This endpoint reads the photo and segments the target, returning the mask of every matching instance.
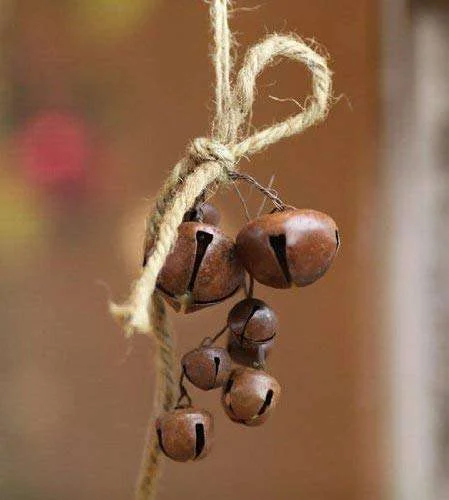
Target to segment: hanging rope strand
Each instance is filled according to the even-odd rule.
[[[220,142],[226,143],[232,140],[232,132],[230,128],[230,111],[232,104],[231,75],[232,59],[231,55],[232,39],[232,35],[229,26],[227,6],[227,0],[213,0],[211,7],[211,22],[214,35],[214,49],[213,60],[216,78],[215,92],[216,108],[216,113],[214,121],[213,134],[214,139]]]
[[[154,295],[157,278],[177,238],[178,227],[182,222],[185,213],[200,199],[204,199],[221,185],[232,182],[232,173],[243,156],[251,156],[283,138],[298,134],[327,117],[332,94],[332,76],[325,58],[296,36],[270,35],[249,50],[233,86],[231,81],[232,59],[232,37],[228,22],[228,0],[211,0],[211,19],[215,45],[213,57],[216,76],[216,109],[212,127],[212,138],[197,138],[189,145],[185,157],[179,161],[170,174],[158,195],[154,210],[147,222],[145,264],[139,277],[133,285],[129,299],[122,305],[110,303],[110,313],[123,323],[125,334],[129,336],[135,333],[154,334],[158,343],[158,396],[155,408],[155,414],[172,407],[174,400],[173,394],[174,366],[172,362],[171,332],[167,324],[165,307],[160,298]],[[245,133],[256,95],[256,80],[259,74],[279,57],[285,57],[306,65],[312,74],[312,95],[307,99],[301,112],[282,121],[245,137]],[[152,429],[153,420],[151,420],[137,492],[137,500],[148,500],[154,498],[159,467],[160,450]]]
[[[153,298],[152,319],[154,333],[157,343],[157,374],[153,413],[149,421],[136,491],[136,500],[154,500],[157,489],[157,484],[160,474],[161,451],[159,446],[158,437],[154,431],[155,427],[155,420],[162,411],[169,411],[174,405],[176,400],[175,361],[171,332],[166,313],[164,301],[155,294]]]

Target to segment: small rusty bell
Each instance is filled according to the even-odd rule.
[[[266,421],[278,402],[281,390],[279,384],[274,378],[263,371],[249,368],[239,368],[232,373],[223,392],[222,399],[223,406],[228,416],[234,421],[249,426],[255,426],[260,425]]]
[[[336,254],[340,241],[338,229],[333,219],[325,214],[314,210],[304,209],[288,209],[264,215],[248,223],[240,232],[237,237],[237,251],[248,272],[260,283],[276,288],[289,288],[293,284],[300,287],[309,285],[323,276],[330,266]]]
[[[232,360],[236,363],[240,365],[256,368],[264,367],[267,358],[271,352],[274,345],[274,339],[259,343],[249,343],[245,342],[243,346],[232,333],[230,333],[227,345],[227,350]]]
[[[229,377],[231,370],[231,360],[227,351],[222,348],[210,346],[205,346],[196,349],[184,355],[181,362],[184,373],[190,382],[195,386],[203,390],[211,390],[225,385]]]
[[[231,357],[236,363],[252,367],[263,367],[266,359],[273,346],[278,327],[278,320],[273,310],[264,302],[258,299],[248,298],[239,302],[233,307],[228,316],[228,326],[231,332],[227,348]]]
[[[206,224],[210,224],[214,226],[218,226],[220,222],[221,216],[219,210],[213,205],[209,203],[203,203],[193,208],[186,213],[184,217],[184,222],[201,222]]]
[[[231,332],[242,346],[248,345],[252,346],[258,344],[268,342],[275,337],[278,327],[278,321],[274,312],[266,303],[261,300],[253,298],[247,298],[237,303],[231,310],[228,316],[228,325]]]
[[[168,412],[159,417],[156,422],[156,430],[160,448],[165,455],[173,460],[180,462],[202,459],[209,453],[213,434],[213,419],[211,414],[204,410],[199,410],[192,408],[179,408]]]
[[[187,313],[221,302],[234,295],[241,286],[244,279],[244,269],[236,253],[234,241],[228,237],[218,228],[209,224],[197,222],[184,222],[179,226],[177,239],[174,249],[169,255],[158,277],[157,288],[176,311],[182,310]]]

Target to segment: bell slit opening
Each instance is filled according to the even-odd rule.
[[[263,404],[258,413],[258,416],[260,416],[264,414],[270,405],[274,394],[273,390],[270,389],[267,393],[266,396],[265,400]]]
[[[188,291],[192,292],[199,269],[208,247],[211,243],[213,239],[213,235],[204,231],[197,231],[196,236],[196,241],[197,243],[196,248],[195,259],[193,268],[191,276],[187,289]]]
[[[257,312],[263,308],[261,305],[257,304],[255,305],[254,305],[250,313],[247,318],[243,328],[241,336],[240,341],[241,346],[243,346],[245,340],[247,340],[245,336],[246,330],[248,325],[250,321]],[[251,339],[248,340],[252,341]]]
[[[201,454],[204,448],[205,444],[205,436],[204,425],[201,423],[197,423],[195,426],[196,437],[195,454],[195,459],[199,457]]]
[[[286,238],[285,234],[279,234],[281,235],[271,236],[269,238],[270,245],[273,250],[279,265],[286,281],[289,285],[291,282],[291,278],[290,271],[288,266],[287,253],[287,245]]]
[[[218,357],[214,357],[215,371],[214,385],[215,385],[217,377],[218,377],[219,368],[220,364],[220,358]]]

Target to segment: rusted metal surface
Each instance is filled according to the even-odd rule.
[[[156,429],[161,449],[166,456],[176,461],[183,462],[204,458],[208,454],[210,450],[213,432],[213,421],[212,416],[208,411],[189,408],[179,408],[166,413],[159,418],[156,423]]]
[[[218,347],[208,346],[199,348],[189,352],[183,356],[181,363],[186,376],[191,383],[202,390],[210,390],[225,385],[229,377],[231,370],[231,360],[228,353],[225,349]]]
[[[274,409],[279,399],[281,390],[279,383],[271,376],[264,371],[248,368],[239,368],[232,373],[222,395],[222,402],[227,415],[234,421],[245,425],[252,426],[260,425],[266,421]]]
[[[246,227],[237,235],[237,248],[239,256],[250,274],[260,283],[277,288],[288,288],[293,285],[304,286],[311,284],[324,275],[331,263],[337,251],[339,244],[338,228],[332,218],[325,214],[314,210],[301,210],[286,210],[262,216],[248,223]]]
[[[183,309],[189,312],[218,303],[233,295],[241,287],[244,277],[244,269],[236,254],[234,242],[219,229],[213,225],[197,222],[184,222],[178,229],[178,239],[172,252],[168,257],[158,279],[157,287],[165,296],[170,298],[169,303],[177,310]]]

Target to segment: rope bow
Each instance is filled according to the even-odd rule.
[[[134,284],[129,300],[123,305],[110,304],[112,314],[124,322],[126,335],[130,335],[135,332],[148,333],[153,329],[149,319],[149,309],[157,278],[177,238],[177,231],[185,214],[201,197],[205,198],[209,190],[215,190],[219,185],[230,181],[230,175],[243,156],[250,156],[286,137],[298,134],[326,117],[332,94],[332,75],[325,58],[296,36],[273,34],[249,49],[244,59],[242,67],[235,77],[235,84],[231,85],[232,60],[231,56],[232,38],[228,22],[228,0],[212,0],[211,5],[211,21],[213,26],[215,49],[213,57],[216,76],[216,109],[211,138],[198,138],[192,141],[185,156],[173,169],[158,196],[155,209],[147,223],[147,239],[153,240],[153,247],[139,278]],[[256,92],[256,80],[259,74],[279,57],[285,57],[306,65],[312,74],[312,96],[308,98],[303,111],[280,122],[248,135],[249,122]]]

